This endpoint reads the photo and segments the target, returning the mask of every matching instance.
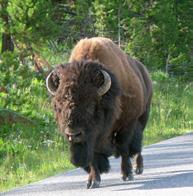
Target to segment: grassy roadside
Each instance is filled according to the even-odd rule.
[[[193,118],[192,120],[193,112],[192,104],[193,90],[193,82],[185,82],[182,80],[174,78],[170,78],[162,72],[153,72],[151,76],[153,81],[154,91],[150,119],[144,135],[144,144],[147,145],[153,143],[176,136],[183,134],[193,129]]]
[[[20,112],[34,120],[37,125],[33,127],[25,124],[16,124],[0,126],[0,191],[4,191],[14,187],[26,184],[50,176],[59,172],[67,170],[73,167],[69,162],[68,151],[68,147],[64,139],[57,133],[57,129],[53,119],[47,96],[42,82],[34,81],[30,91],[32,90],[37,91],[37,93],[25,95],[31,100],[26,102],[19,111]],[[193,117],[192,103],[191,105],[193,94],[193,83],[188,83],[172,78],[168,78],[168,76],[161,72],[154,72],[152,75],[154,86],[154,94],[150,119],[144,137],[144,144],[147,145],[165,139],[182,134],[193,128]],[[18,110],[17,105],[12,105],[10,109]],[[0,108],[3,103],[3,99],[2,98],[0,102]],[[23,91],[30,90],[28,89],[23,89]],[[44,89],[43,92],[39,89]]]
[[[0,156],[1,154],[0,163],[0,191],[2,191],[18,186],[30,183],[38,180],[55,174],[62,171],[67,170],[74,167],[70,163],[68,155],[68,147],[63,137],[62,137],[57,133],[55,124],[50,123],[49,127],[42,125],[35,126],[33,127],[28,125],[18,124],[2,126],[0,128],[1,132],[0,133]]]

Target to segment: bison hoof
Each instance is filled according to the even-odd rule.
[[[88,182],[87,185],[87,189],[92,189],[101,187],[100,186],[100,181],[96,181],[98,180],[92,182]]]
[[[128,176],[122,176],[122,180],[125,181],[133,181],[134,179],[134,178],[133,174],[129,174]]]
[[[134,177],[133,174],[129,174],[128,177],[128,181],[134,181]]]
[[[127,176],[123,175],[122,178],[123,181],[126,181],[127,180]]]
[[[143,167],[139,168],[136,168],[135,172],[138,176],[139,175],[143,173]]]

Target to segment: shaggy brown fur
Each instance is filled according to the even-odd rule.
[[[98,188],[100,181],[100,173],[107,172],[109,169],[108,157],[113,154],[122,157],[121,169],[124,180],[133,178],[132,171],[132,166],[129,157],[136,156],[136,173],[139,174],[143,172],[143,159],[141,155],[142,141],[143,131],[147,123],[152,93],[152,85],[146,68],[139,62],[133,59],[127,55],[120,49],[108,38],[98,38],[84,39],[78,42],[72,52],[68,64],[57,66],[51,78],[56,93],[53,99],[53,103],[55,110],[56,119],[62,133],[70,140],[72,137],[65,133],[77,133],[73,142],[70,142],[71,160],[74,165],[83,167],[89,174],[87,188]],[[101,70],[105,71],[110,75],[112,84],[107,93],[102,96],[98,96],[97,90],[104,82],[103,76]]]
[[[85,60],[86,59],[92,60],[96,60],[103,64],[107,70],[110,70],[114,74],[118,81],[122,91],[122,96],[120,97],[121,101],[120,111],[124,111],[121,115],[121,119],[126,118],[128,121],[139,117],[143,112],[146,106],[146,103],[149,99],[151,95],[149,91],[144,98],[143,85],[140,80],[140,77],[136,73],[132,66],[136,66],[140,63],[132,59],[121,50],[109,39],[105,38],[95,38],[87,39],[80,40],[73,50],[70,58],[69,62]],[[151,88],[151,84],[148,79],[147,81],[149,90]],[[145,73],[147,71],[143,68]]]

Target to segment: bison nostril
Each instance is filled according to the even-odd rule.
[[[69,141],[79,141],[81,137],[82,133],[81,132],[71,133],[73,132],[68,132],[66,131],[65,133]]]
[[[75,137],[77,137],[81,136],[81,132],[77,133],[73,136]]]
[[[81,137],[81,133],[79,133],[72,135],[68,135],[68,138],[70,142],[72,142],[70,141],[79,142]]]

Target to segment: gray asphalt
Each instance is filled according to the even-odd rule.
[[[45,179],[39,182],[28,185],[5,193],[1,193],[0,195],[10,195],[49,196],[53,195],[62,196],[122,196],[130,195],[135,196],[157,196],[161,195],[174,196],[193,196],[193,133],[191,133],[186,135],[174,138],[146,147],[143,151],[145,167],[143,175],[135,176],[134,182],[124,182],[121,180],[120,169],[120,159],[110,158],[111,165],[111,169],[110,173],[102,175],[102,179],[101,188],[89,190],[85,188],[87,176],[81,169],[76,169],[69,172]]]

